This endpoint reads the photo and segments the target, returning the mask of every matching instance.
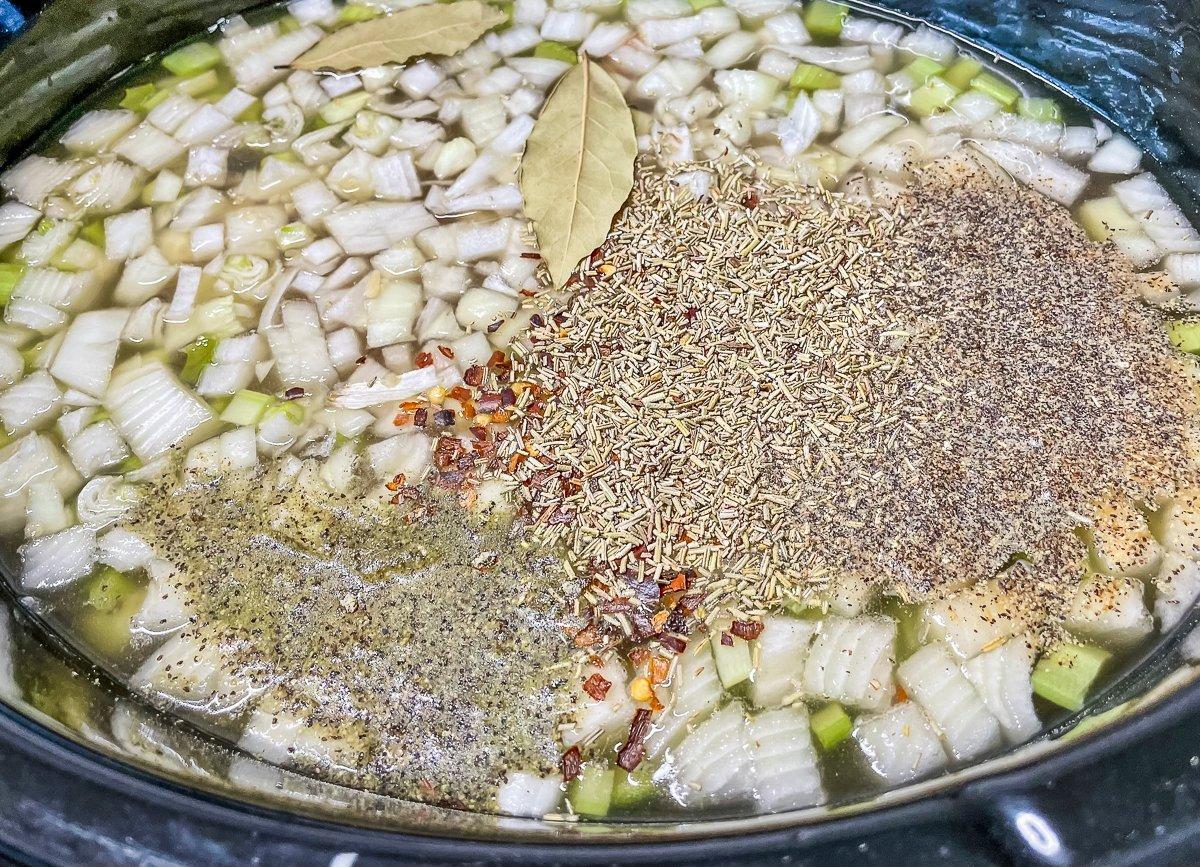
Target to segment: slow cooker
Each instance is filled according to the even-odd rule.
[[[142,703],[64,644],[0,581],[0,856],[25,864],[303,864],[358,865],[416,862],[737,862],[791,860],[807,863],[1094,864],[1195,863],[1200,854],[1200,636],[1197,613],[1127,664],[1125,672],[1078,714],[1028,744],[980,764],[851,804],[742,819],[586,824],[500,818],[405,802],[322,783],[265,765]],[[1026,69],[1075,97],[1127,134],[1153,159],[1161,180],[1194,220],[1200,213],[1200,58],[1199,9],[1182,1],[1062,0],[900,0],[883,9],[857,3],[884,17],[924,19]],[[0,1],[0,165],[24,153],[49,126],[109,80],[147,56],[252,4],[243,0],[54,0],[48,4]],[[35,663],[114,716],[111,733],[78,724],[69,702],[39,700],[10,677],[13,654]]]

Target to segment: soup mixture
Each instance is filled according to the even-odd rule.
[[[1126,136],[928,26],[905,27],[826,0],[518,0],[503,3],[298,0],[249,20],[236,16],[124,78],[0,175],[0,422],[0,528],[19,552],[22,602],[139,695],[272,765],[351,787],[474,810],[566,819],[771,812],[843,802],[979,760],[1035,737],[1101,692],[1126,657],[1185,619],[1200,592],[1195,290],[1200,284],[1200,237]]]

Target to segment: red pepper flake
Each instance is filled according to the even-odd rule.
[[[761,622],[755,621],[749,621],[735,620],[731,622],[730,631],[735,635],[743,639],[748,641],[757,639],[763,631],[765,625]]]
[[[453,410],[445,409],[435,412],[434,417],[435,424],[442,426],[449,426],[454,424],[455,414]]]
[[[573,746],[562,755],[560,765],[564,782],[570,782],[574,779],[579,776],[582,766],[582,760],[580,751],[578,746]]]
[[[487,333],[493,333],[497,331],[501,327],[505,320],[497,320],[487,325],[485,329]]]
[[[688,643],[684,639],[668,634],[664,634],[658,637],[660,642],[663,646],[677,655],[683,653]]]
[[[484,373],[484,368],[479,365],[471,365],[464,374],[464,381],[468,386],[477,387],[482,384]]]
[[[485,440],[488,435],[487,428],[479,426],[470,427],[470,434],[477,440]]]
[[[422,408],[417,410],[413,415],[413,426],[422,427],[426,426],[428,419],[428,408]]]
[[[504,407],[510,407],[516,404],[516,395],[514,391],[511,387],[505,387],[500,393],[501,405]]]
[[[573,638],[573,642],[576,647],[588,647],[596,644],[599,639],[596,629],[592,626],[587,626],[577,632]]]
[[[645,753],[644,740],[649,732],[651,711],[645,708],[638,708],[631,723],[629,735],[625,743],[618,752],[617,764],[626,771],[631,772],[635,770],[642,760]]]
[[[509,459],[506,468],[507,472],[511,473],[515,471],[519,465],[527,459],[526,455],[519,453],[514,453]]]
[[[501,403],[501,398],[499,394],[494,392],[485,392],[480,395],[476,401],[477,411],[485,413],[491,413],[500,409]]]
[[[365,364],[368,359],[368,357],[364,355],[359,357],[355,361],[355,365],[360,365]]]
[[[427,352],[421,352],[416,355],[414,362],[418,368],[424,368],[433,364],[433,357],[431,353]]]
[[[495,367],[505,362],[506,356],[504,352],[496,350],[491,355],[487,364],[488,367]]]
[[[530,324],[536,328],[540,328],[544,326],[545,322],[544,318],[539,314],[533,314],[530,319]]]
[[[406,477],[404,473],[399,473],[389,482],[384,486],[390,491],[395,492],[405,485]]]
[[[444,345],[439,345],[437,348],[440,353],[447,358],[454,359],[454,352],[452,348],[448,346]]]
[[[656,631],[660,631],[672,613],[664,609],[657,612],[651,617],[651,623]]]
[[[677,604],[677,608],[683,615],[690,615],[699,607],[703,600],[703,596],[699,594],[685,595]]]
[[[393,419],[393,425],[398,426],[403,426],[409,424],[412,420],[413,416],[411,414],[400,412],[395,415]]]
[[[722,632],[721,634],[720,641],[723,646],[730,647],[734,646],[734,641],[732,636],[727,632]]]
[[[665,682],[669,672],[670,666],[670,662],[667,658],[655,655],[650,659],[650,682],[654,685]]]
[[[584,681],[582,689],[596,701],[603,701],[607,693],[611,687],[611,682],[598,673],[594,673]]]
[[[298,387],[292,387],[286,390],[284,395],[287,400],[292,400],[304,397],[305,393],[304,388],[296,386]]]
[[[743,196],[741,203],[745,208],[752,209],[756,208],[759,203],[759,197],[756,191],[751,190]]]
[[[504,424],[509,422],[510,418],[510,414],[506,411],[496,411],[491,413],[491,420],[493,424]]]
[[[453,399],[461,402],[470,399],[472,393],[462,386],[455,385],[448,393],[448,396]]]
[[[684,573],[679,572],[675,576],[665,588],[664,593],[680,592],[688,589],[688,578]]]
[[[631,664],[635,667],[639,667],[647,662],[651,656],[650,652],[647,648],[640,646],[636,646],[627,652],[627,656]]]
[[[541,260],[542,258],[540,254],[536,252],[520,252],[520,258],[534,260]]]

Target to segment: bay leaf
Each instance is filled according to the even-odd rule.
[[[587,60],[571,68],[556,84],[530,134],[521,163],[520,187],[525,201],[525,213],[532,220],[542,256],[556,285],[562,287],[578,263],[604,242],[615,216],[632,189],[637,146],[632,115],[616,82],[599,65]]]
[[[421,55],[452,55],[465,48],[507,18],[503,11],[479,0],[460,0],[450,4],[423,5],[380,17],[352,24],[329,34],[292,63],[293,68],[309,70],[326,68],[342,71],[402,62]]]

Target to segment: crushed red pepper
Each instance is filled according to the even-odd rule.
[[[579,776],[582,768],[582,757],[578,746],[573,746],[561,756],[560,766],[564,782],[570,782],[574,779]]]
[[[602,701],[611,687],[611,682],[598,673],[594,673],[584,681],[582,688],[587,694],[597,701]]]
[[[651,711],[645,708],[639,708],[635,712],[630,728],[630,733],[625,743],[618,752],[617,763],[623,769],[630,772],[634,771],[643,759],[645,753],[644,740],[649,732]]]

